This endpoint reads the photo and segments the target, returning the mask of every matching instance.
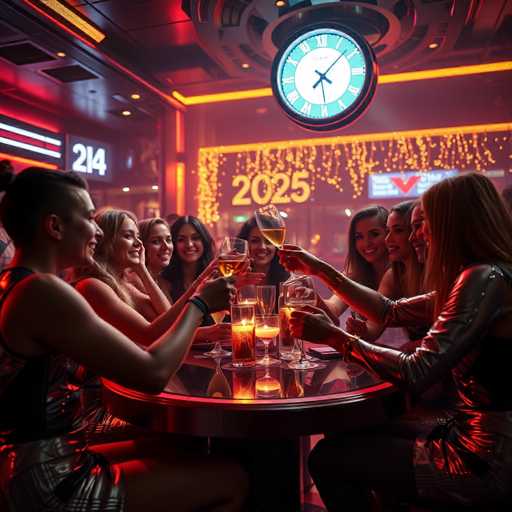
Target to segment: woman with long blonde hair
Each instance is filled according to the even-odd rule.
[[[424,231],[429,247],[427,258],[427,286],[434,292],[405,301],[390,301],[375,293],[369,300],[367,292],[312,255],[294,247],[286,248],[281,253],[282,262],[289,269],[317,275],[334,290],[342,294],[353,308],[377,320],[393,324],[403,316],[414,316],[414,312],[428,311],[433,302],[434,323],[413,354],[374,345],[331,325],[321,315],[294,311],[291,322],[294,335],[310,341],[328,343],[349,358],[369,367],[383,377],[414,393],[420,393],[451,373],[459,400],[453,407],[451,421],[435,428],[419,419],[408,423],[412,429],[409,436],[382,430],[320,441],[310,457],[310,471],[329,510],[341,510],[352,505],[363,511],[370,508],[369,488],[392,494],[395,499],[415,500],[419,497],[441,505],[488,506],[512,503],[512,401],[509,389],[509,363],[512,357],[512,219],[491,181],[480,173],[468,173],[442,181],[431,188],[421,197],[425,219]]]

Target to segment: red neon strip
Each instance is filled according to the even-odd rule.
[[[17,156],[5,153],[0,153],[0,159],[5,159],[33,166],[54,170],[58,169],[57,165],[30,159]]]

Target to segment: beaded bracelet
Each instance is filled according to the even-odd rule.
[[[209,308],[205,301],[200,297],[196,295],[196,296],[191,297],[187,302],[194,304],[201,312],[204,316],[208,316],[209,314]]]

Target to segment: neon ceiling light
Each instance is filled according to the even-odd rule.
[[[56,151],[51,150],[30,144],[10,139],[0,136],[0,144],[4,144],[10,146],[15,147],[36,153],[61,159],[61,153]]]
[[[39,3],[42,4],[65,20],[97,43],[101,43],[105,39],[106,35],[62,2],[55,0],[39,0]]]
[[[61,140],[46,136],[27,130],[23,129],[0,122],[0,129],[13,133],[51,144],[57,146],[61,146],[62,144]]]
[[[378,84],[385,84],[406,82],[423,80],[464,76],[477,74],[512,71],[512,60],[492,63],[443,68],[419,71],[380,75],[378,79]],[[212,94],[190,96],[186,96],[176,91],[172,92],[173,97],[185,105],[188,106],[229,101],[259,98],[272,96],[272,88],[259,88],[240,91],[235,91]]]
[[[489,132],[512,131],[512,120],[511,122],[475,125],[464,125],[460,126],[389,132],[382,132],[329,137],[301,139],[297,140],[288,140],[268,141],[249,144],[230,145],[222,146],[201,147],[199,151],[205,151],[209,152],[214,151],[225,154],[252,151],[257,151],[263,148],[282,149],[309,146],[307,147],[335,144],[360,143],[364,142],[381,141],[414,137],[429,137],[455,134],[478,133]]]

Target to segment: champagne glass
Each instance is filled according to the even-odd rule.
[[[238,304],[250,305],[255,307],[257,304],[257,294],[255,285],[245,285],[238,288],[237,293],[237,300]]]
[[[221,245],[219,253],[219,269],[221,274],[225,277],[230,277],[239,273],[240,273],[243,268],[248,256],[248,244],[246,240],[230,237],[225,237]]]
[[[257,361],[257,364],[266,367],[271,365],[280,364],[279,360],[274,358],[269,355],[269,345],[271,341],[275,341],[279,333],[279,315],[268,315],[264,316],[257,316],[255,320],[255,336],[260,339],[261,339],[264,345],[265,352],[263,357]]]
[[[307,305],[316,305],[316,295],[314,285],[312,278],[305,276],[300,276],[283,284],[284,303],[290,308],[298,310]],[[316,368],[320,365],[307,359],[304,350],[304,344],[303,340],[297,339],[297,343],[300,350],[300,358],[288,364],[289,368],[299,370],[306,370]]]
[[[259,310],[262,315],[271,315],[274,313],[276,298],[276,287],[272,285],[257,285],[256,288],[256,294]]]
[[[261,233],[266,239],[279,249],[281,249],[284,243],[286,231],[285,223],[277,208],[273,205],[269,204],[255,211],[255,216],[256,222]]]
[[[220,341],[216,341],[212,350],[206,352],[202,355],[209,357],[216,358],[221,358],[226,357],[231,355],[231,352],[222,348]],[[211,313],[210,314],[216,324],[221,324],[226,314],[226,311],[219,311]]]

